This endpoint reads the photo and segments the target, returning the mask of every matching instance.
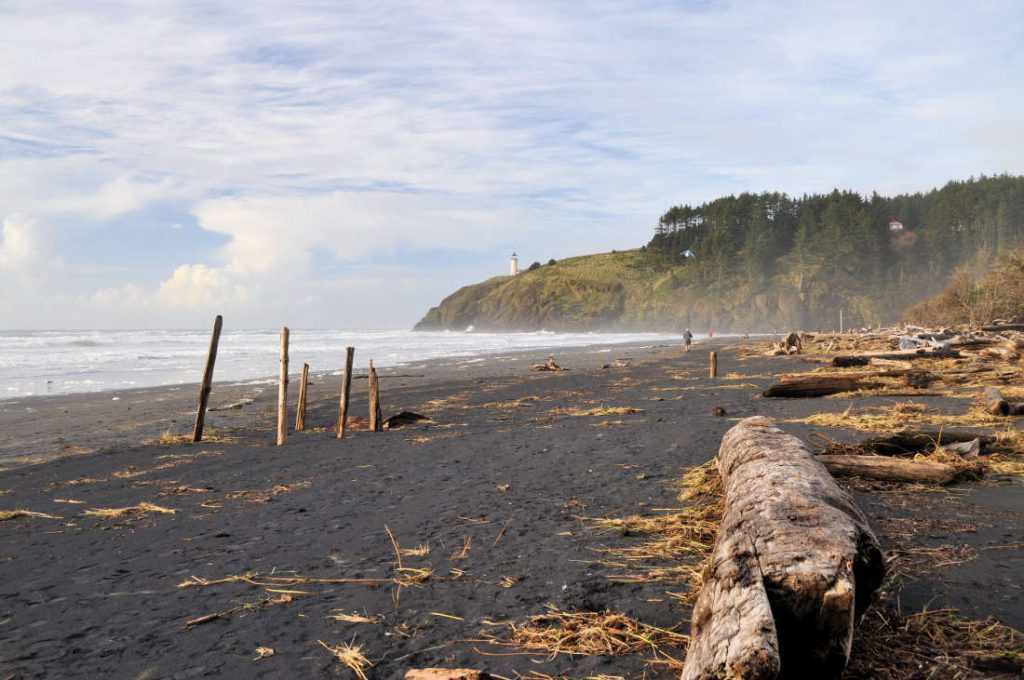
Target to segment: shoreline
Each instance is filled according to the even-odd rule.
[[[740,357],[734,342],[702,343],[688,354],[678,347],[615,348],[602,352],[555,353],[565,372],[531,372],[528,364],[543,362],[546,350],[510,361],[432,367],[422,378],[384,378],[381,395],[384,413],[407,409],[430,415],[434,422],[375,434],[357,430],[339,442],[329,429],[337,414],[337,377],[328,375],[311,386],[306,432],[290,433],[285,447],[274,447],[275,390],[269,389],[244,408],[209,413],[210,439],[200,444],[140,443],[137,423],[107,449],[0,472],[0,510],[20,508],[53,516],[0,522],[0,668],[16,677],[335,677],[352,675],[316,642],[358,644],[374,665],[366,671],[372,680],[401,677],[406,669],[431,666],[480,668],[508,678],[536,671],[547,675],[679,678],[677,669],[647,664],[645,655],[601,656],[530,654],[485,642],[553,606],[564,612],[618,612],[653,626],[687,632],[692,609],[676,596],[686,586],[636,574],[609,557],[609,550],[643,548],[643,532],[607,530],[594,520],[663,516],[679,505],[677,482],[685,471],[714,457],[724,432],[742,417],[763,413],[800,438],[821,430],[836,441],[857,442],[867,434],[810,425],[799,420],[819,411],[842,413],[853,399],[860,406],[892,406],[893,398],[867,395],[846,399],[767,400],[758,395],[780,372],[805,373],[816,365],[798,357]],[[994,618],[1024,628],[1024,606],[1018,575],[1024,560],[1021,477],[922,491],[853,490],[886,551],[903,551],[928,563],[902,567],[899,602],[906,613],[951,606],[973,619]],[[127,425],[108,400],[96,400],[79,423],[58,419],[64,435]],[[943,396],[921,397],[936,412],[962,413],[964,400]],[[945,563],[928,556],[948,545],[972,557]],[[88,513],[148,504],[165,509],[107,516]],[[149,428],[157,432],[175,414],[165,400]],[[352,414],[365,414],[365,390],[354,384]],[[707,349],[719,353],[719,378],[709,380]],[[258,647],[274,649],[274,656],[256,660]],[[179,435],[192,427],[188,418],[176,423]],[[630,365],[598,368],[626,356]],[[668,561],[657,568],[700,566]]]
[[[36,343],[0,347],[0,395],[0,403],[36,397],[61,396],[187,385],[197,381],[205,361],[209,334],[192,331],[154,333],[143,331],[125,334],[89,332],[89,340],[44,336]],[[350,332],[297,330],[292,333],[290,352],[294,360],[306,361],[319,371],[339,369],[348,344],[361,351],[372,346],[378,368],[400,366],[427,360],[462,359],[544,349],[552,350],[679,341],[681,337],[667,333],[452,333],[415,333],[411,331],[356,331]],[[250,332],[235,330],[222,334],[216,369],[223,382],[242,383],[277,375],[279,341],[277,331],[265,330]],[[14,371],[15,364],[25,367]]]
[[[189,383],[53,395],[34,395],[0,402],[0,430],[7,434],[0,444],[0,471],[41,463],[54,459],[158,440],[166,432],[176,436],[190,432],[198,399],[199,381]],[[424,387],[436,382],[462,378],[480,379],[516,374],[525,364],[542,363],[552,353],[568,367],[589,368],[634,354],[644,356],[676,345],[637,341],[626,343],[524,349],[498,354],[435,358],[376,369],[386,391],[394,380],[402,380],[398,387]],[[206,422],[208,433],[220,428],[240,428],[253,424],[242,417],[270,407],[276,408],[277,376],[233,381],[218,381],[215,374]],[[337,397],[343,368],[310,371],[309,403],[330,398],[332,389]],[[289,374],[289,413],[294,418],[301,362],[292,361]],[[365,356],[357,348],[354,379],[365,378]],[[694,346],[711,348],[732,340],[712,338]],[[352,395],[365,393],[365,385],[355,381]],[[75,432],[77,439],[70,438],[65,432]],[[61,423],[60,430],[53,430],[53,423]],[[230,408],[241,402],[242,408]]]

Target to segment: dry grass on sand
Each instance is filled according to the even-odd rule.
[[[902,614],[890,600],[877,603],[869,610],[858,626],[848,667],[844,677],[853,680],[906,680],[933,678],[1019,677],[1024,670],[1024,634],[993,620],[975,621],[958,616],[954,610],[943,609]]]
[[[20,509],[14,510],[4,510],[0,511],[0,521],[7,521],[12,520],[33,518],[42,519],[63,519],[60,517],[44,513]]]
[[[619,656],[652,652],[651,662],[678,668],[682,665],[676,658],[663,650],[663,646],[680,647],[688,643],[689,637],[678,632],[648,625],[620,613],[610,612],[564,612],[550,605],[546,613],[530,617],[525,623],[509,623],[509,634],[507,638],[492,637],[485,639],[491,644],[515,647],[553,658],[560,654],[576,656],[598,655]]]
[[[98,508],[85,510],[84,515],[105,518],[136,517],[152,513],[161,514],[175,514],[178,510],[161,506],[146,502],[143,502],[130,506],[118,508]]]
[[[341,663],[348,668],[361,680],[367,680],[366,669],[374,665],[362,652],[362,647],[348,643],[342,643],[339,645],[331,646],[321,640],[316,641]]]

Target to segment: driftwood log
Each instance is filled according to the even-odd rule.
[[[986,387],[984,391],[984,396],[987,412],[993,415],[1000,416],[1007,416],[1024,415],[1024,402],[1018,403],[1012,403],[1006,400],[999,389],[994,387]]]
[[[983,331],[990,332],[1019,331],[1024,331],[1024,324],[1016,323],[1008,323],[981,327]]]
[[[884,561],[878,542],[862,512],[800,440],[777,429],[768,419],[756,417],[743,420],[724,435],[717,464],[723,481],[725,508],[720,531],[693,614],[690,646],[682,676],[683,680],[737,678],[754,679],[786,677],[840,678],[851,649],[854,621],[863,613],[884,575]]]
[[[907,429],[888,435],[868,439],[859,445],[860,449],[873,452],[880,455],[891,456],[905,455],[932,449],[943,444],[969,442],[977,439],[983,450],[996,442],[996,437],[975,430],[920,427],[912,429]]]
[[[984,390],[984,396],[987,412],[993,415],[1002,416],[1012,415],[1013,407],[1009,402],[1005,400],[1000,390],[994,387],[986,387]]]
[[[910,361],[922,359],[937,359],[960,358],[960,353],[955,350],[944,349],[928,350],[923,350],[876,354],[834,356],[832,363],[836,367],[854,367],[870,365],[872,359],[877,359],[901,361]]]
[[[854,391],[873,386],[873,384],[862,382],[859,378],[843,376],[807,376],[781,382],[771,386],[761,394],[765,398],[803,398],[818,397],[845,392]]]
[[[858,477],[890,481],[932,484],[948,484],[956,478],[958,473],[955,467],[937,462],[882,456],[860,455],[820,455],[815,458],[835,477]]]

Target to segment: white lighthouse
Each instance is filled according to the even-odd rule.
[[[519,273],[518,262],[518,255],[514,252],[511,257],[510,262],[510,275],[513,276],[517,275]]]

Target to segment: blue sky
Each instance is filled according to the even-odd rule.
[[[592,2],[462,1],[354,2],[82,2],[36,0],[0,3],[0,285],[0,328],[204,327],[220,312],[231,327],[406,327],[456,287],[504,272],[512,249],[528,262],[641,245],[666,207],[742,191],[916,191],[984,173],[1024,173],[1024,11],[1019,2]]]

